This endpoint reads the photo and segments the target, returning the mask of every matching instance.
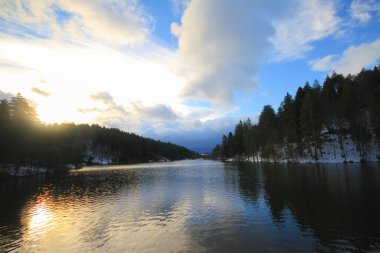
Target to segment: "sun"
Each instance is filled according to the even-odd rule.
[[[41,121],[47,123],[59,123],[66,122],[83,123],[87,122],[96,123],[97,114],[95,109],[102,109],[102,105],[91,99],[91,95],[105,91],[111,95],[114,103],[127,109],[133,102],[149,106],[164,104],[180,110],[182,102],[181,93],[187,81],[176,72],[179,68],[176,56],[172,51],[160,49],[158,55],[149,57],[144,54],[133,53],[97,45],[67,45],[63,43],[51,42],[32,42],[28,43],[21,41],[0,41],[1,56],[21,67],[16,71],[1,70],[0,75],[0,81],[3,85],[2,90],[14,94],[20,93],[35,102],[37,112]]]
[[[63,97],[55,95],[50,96],[52,97],[46,98],[36,98],[37,106],[36,110],[39,118],[41,122],[50,124],[53,123],[74,122],[75,123],[84,123],[93,121],[95,116],[93,113],[80,113],[79,108],[91,106],[85,103],[81,103],[81,101],[72,97],[71,99],[69,95]]]

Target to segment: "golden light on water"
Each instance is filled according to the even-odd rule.
[[[45,227],[49,222],[53,220],[53,216],[52,215],[49,211],[47,207],[42,204],[38,204],[34,209],[32,212],[32,216],[30,221],[29,223],[29,227],[30,233],[38,232],[36,233],[40,234],[43,230],[39,229]]]
[[[50,229],[55,223],[54,216],[49,207],[49,198],[48,191],[46,191],[42,194],[37,196],[34,204],[30,208],[26,209],[27,214],[23,217],[27,217],[26,226],[26,234],[27,239],[32,241],[37,240],[44,237],[48,233]]]

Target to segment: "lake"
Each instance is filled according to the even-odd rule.
[[[338,164],[328,165],[225,163],[203,160],[163,163],[119,166],[89,167],[61,176],[39,176],[24,178],[0,179],[0,252],[351,252],[380,252],[380,164]]]

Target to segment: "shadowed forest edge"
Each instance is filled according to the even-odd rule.
[[[326,78],[322,86],[317,80],[311,86],[307,81],[304,87],[299,87],[294,98],[288,92],[277,111],[277,112],[269,105],[264,106],[257,124],[253,124],[249,118],[245,122],[240,121],[235,127],[235,131],[223,136],[222,143],[214,148],[212,157],[218,159],[261,161],[331,162],[355,162],[376,161],[380,160],[379,151],[380,129],[380,66],[375,66],[372,71],[363,69],[357,76],[349,75],[345,76],[334,72]]]

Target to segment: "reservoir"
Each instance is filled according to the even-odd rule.
[[[275,164],[227,163],[205,160],[196,160],[163,163],[117,166],[86,167],[63,176],[40,176],[20,178],[0,178],[0,252],[358,252],[380,252],[380,167],[379,163],[359,164],[332,164],[326,165],[304,164]]]

